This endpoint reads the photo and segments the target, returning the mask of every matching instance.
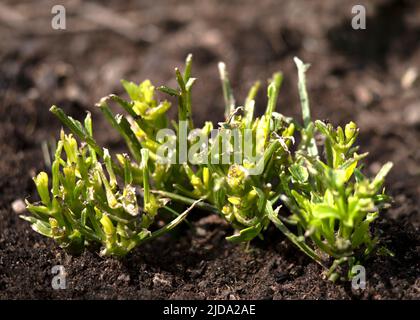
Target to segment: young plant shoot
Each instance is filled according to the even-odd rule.
[[[298,85],[304,124],[275,111],[283,77],[281,73],[274,74],[267,87],[267,104],[263,116],[255,117],[255,98],[261,85],[257,81],[251,88],[243,105],[236,105],[225,64],[220,63],[219,68],[225,104],[225,119],[215,127],[208,121],[201,127],[194,127],[191,91],[196,79],[191,77],[192,57],[188,55],[184,72],[175,69],[177,88],[161,86],[156,89],[177,99],[178,123],[168,117],[171,102],[157,100],[154,86],[147,80],[139,84],[123,80],[122,84],[129,96],[128,101],[116,95],[110,95],[100,100],[97,105],[111,126],[119,132],[130,154],[116,154],[114,160],[109,151],[98,146],[92,135],[92,122],[89,113],[83,125],[54,106],[50,109],[73,134],[62,134],[56,149],[50,180],[47,173],[41,172],[34,179],[41,202],[26,204],[32,215],[21,217],[31,223],[34,230],[57,241],[60,246],[72,252],[81,252],[85,246],[95,242],[102,244],[102,255],[124,256],[135,247],[169,231],[182,222],[194,206],[221,215],[236,231],[226,238],[230,241],[247,243],[256,237],[262,237],[264,231],[271,222],[297,247],[328,270],[329,279],[334,280],[346,271],[350,276],[352,266],[372,252],[378,240],[371,234],[370,225],[391,199],[384,193],[383,182],[393,164],[387,162],[372,180],[362,173],[362,160],[367,154],[359,154],[355,143],[359,130],[353,121],[342,128],[320,121],[312,121],[304,77],[308,66],[295,57],[299,79]],[[164,209],[178,216],[161,229],[153,231],[154,223]],[[190,207],[179,216],[174,210],[175,201],[186,204]],[[117,103],[125,114],[114,115],[108,103]]]
[[[370,223],[378,217],[379,211],[389,202],[390,198],[384,194],[383,184],[385,177],[391,168],[393,163],[385,164],[374,179],[369,179],[361,171],[360,161],[368,154],[357,154],[358,147],[354,146],[359,130],[354,122],[348,123],[345,128],[339,127],[335,128],[331,125],[318,120],[313,123],[310,118],[309,105],[305,85],[305,75],[308,65],[303,64],[299,59],[295,58],[299,76],[299,90],[301,98],[304,125],[301,129],[301,143],[294,154],[291,164],[280,173],[282,192],[280,198],[292,214],[288,219],[290,223],[296,226],[299,239],[312,248],[311,253],[313,258],[325,267],[331,258],[332,263],[328,273],[331,280],[335,280],[340,274],[337,269],[342,263],[347,263],[349,277],[351,277],[352,267],[371,253],[377,241],[370,233]],[[318,150],[314,137],[314,133],[319,133],[323,142],[323,150]],[[278,225],[278,217],[272,216],[273,222]]]
[[[72,253],[79,253],[88,245],[92,243],[100,243],[103,247],[101,255],[124,256],[136,246],[163,234],[171,230],[184,220],[194,204],[188,209],[162,228],[152,232],[149,229],[156,218],[158,209],[164,206],[167,200],[156,197],[150,194],[149,185],[148,149],[141,149],[143,155],[141,168],[134,165],[126,154],[116,154],[120,164],[113,163],[107,149],[98,149],[92,137],[92,124],[90,114],[85,119],[84,126],[79,122],[62,114],[61,110],[53,106],[52,112],[61,116],[69,123],[71,128],[83,136],[85,141],[89,141],[91,145],[83,143],[79,146],[72,134],[67,135],[62,131],[55,153],[55,158],[52,164],[52,177],[50,183],[48,174],[44,172],[39,173],[34,180],[41,202],[34,204],[27,202],[27,207],[33,216],[20,216],[30,222],[33,229],[42,235],[53,238],[62,247]],[[138,200],[138,188],[133,183],[133,177],[136,173],[134,169],[143,172],[144,198],[142,210]],[[116,177],[115,168],[121,173],[121,177]],[[102,158],[103,164],[97,159]]]

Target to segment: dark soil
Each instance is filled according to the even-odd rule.
[[[0,4],[0,167],[0,298],[47,298],[254,299],[420,299],[419,265],[420,177],[420,81],[409,82],[407,71],[415,67],[420,73],[420,4],[416,1],[358,1],[367,7],[367,30],[354,31],[351,27],[353,1],[280,1],[270,0],[252,1],[104,1],[96,3],[110,9],[128,24],[122,37],[116,26],[97,23],[98,8],[89,3],[76,0],[66,2],[68,18],[66,31],[54,31],[50,26],[52,1],[6,1]],[[227,63],[238,100],[243,99],[253,80],[266,80],[274,71],[282,70],[286,76],[278,107],[283,114],[299,116],[299,109],[295,69],[292,59],[295,55],[312,64],[308,81],[313,116],[339,124],[353,119],[361,128],[360,140],[362,150],[370,152],[366,169],[373,175],[384,161],[393,161],[395,165],[387,182],[387,190],[395,198],[392,208],[384,212],[374,228],[383,245],[395,253],[395,257],[376,255],[366,262],[367,289],[352,292],[350,283],[343,282],[334,284],[322,278],[320,268],[301,253],[272,228],[267,231],[266,240],[253,242],[249,250],[229,243],[223,238],[233,232],[220,218],[196,212],[191,214],[192,228],[184,225],[174,233],[137,249],[124,260],[105,259],[90,251],[76,257],[69,256],[49,240],[35,233],[12,209],[12,201],[36,196],[31,178],[37,171],[46,169],[41,150],[42,142],[58,137],[60,124],[48,111],[51,104],[58,104],[74,117],[81,118],[86,110],[93,111],[97,140],[116,151],[121,148],[121,141],[94,109],[94,103],[110,92],[121,93],[120,78],[138,81],[148,77],[157,84],[173,83],[173,66],[181,66],[188,51],[195,55],[194,74],[199,79],[194,96],[194,113],[198,124],[209,118],[215,121],[222,119],[223,105],[216,63],[222,59]],[[53,290],[51,268],[58,264],[63,265],[68,273],[68,290]],[[261,112],[266,101],[261,93],[258,103]],[[118,25],[118,19],[107,19]]]

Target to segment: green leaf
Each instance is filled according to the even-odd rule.
[[[236,196],[230,196],[232,197],[228,197],[228,200],[231,204],[236,205],[240,205],[241,203],[241,198]]]
[[[52,231],[49,224],[47,222],[37,219],[33,217],[25,216],[22,215],[19,217],[31,223],[31,228],[35,231],[45,236],[49,237],[53,237]]]
[[[311,123],[311,118],[309,100],[306,88],[306,77],[305,72],[309,69],[310,65],[309,64],[305,64],[298,58],[294,56],[294,61],[297,67],[298,71],[298,87],[301,105],[304,126],[308,134],[310,134],[307,148],[308,148],[309,155],[314,156],[318,155],[318,151],[316,145],[315,139],[308,129],[308,128]]]
[[[163,227],[151,233],[150,236],[146,237],[141,232],[139,235],[139,240],[138,238],[139,243],[144,241],[153,239],[165,234],[176,227],[178,225],[185,220],[191,210],[198,204],[203,200],[201,199],[194,201],[189,208],[188,208],[182,213],[177,217],[169,223]]]
[[[165,86],[159,86],[157,89],[162,92],[167,94],[171,96],[179,96],[179,92],[176,90],[172,88]]]
[[[313,218],[321,220],[323,219],[330,218],[340,219],[341,217],[337,209],[326,204],[315,204],[310,208],[312,208],[312,212]]]
[[[351,237],[351,243],[353,248],[357,248],[358,247],[365,241],[366,237],[369,237],[369,227],[370,221],[365,221],[361,222],[357,228],[356,228]]]
[[[278,72],[273,75],[273,76],[272,80],[268,87],[267,98],[268,96],[268,101],[267,108],[265,114],[268,120],[268,122],[271,118],[272,113],[275,111],[275,108],[277,101],[280,89],[282,83],[283,77],[282,73]]]
[[[191,74],[192,64],[192,60],[193,56],[190,52],[187,57],[185,63],[184,80],[186,82],[188,82],[190,78]]]
[[[149,176],[149,164],[148,166],[149,158],[149,150],[145,149],[141,149],[141,167],[143,174],[143,178],[144,198],[145,205],[149,202],[151,197],[150,193]]]
[[[292,176],[292,180],[293,182],[297,182],[302,184],[306,183],[309,177],[309,173],[307,169],[303,166],[297,163],[293,164],[288,168],[288,169]]]
[[[67,135],[64,134],[64,131],[61,131],[61,139],[63,142],[63,146],[67,157],[67,161],[69,164],[76,163],[77,161],[77,156],[78,152],[77,147],[77,142],[73,137],[71,134]]]
[[[255,98],[257,93],[260,86],[260,82],[258,80],[251,88],[246,99],[244,106],[244,120],[246,128],[251,128],[253,119],[255,104]]]
[[[262,227],[261,223],[259,223],[254,226],[253,226],[240,230],[238,234],[235,234],[225,238],[229,241],[234,243],[245,242],[250,241],[260,234]]]
[[[111,188],[115,188],[117,184],[116,176],[115,176],[113,168],[112,169],[111,157],[108,149],[104,148],[104,158],[105,166],[109,176],[110,180],[110,184]]]
[[[78,137],[83,141],[85,141],[88,145],[92,147],[97,154],[102,157],[103,155],[102,150],[97,144],[93,138],[87,133],[85,128],[81,124],[80,122],[66,115],[63,110],[54,105],[50,109],[51,112],[58,117],[61,122],[70,129],[72,133]]]
[[[106,196],[107,202],[110,208],[115,209],[116,209],[122,206],[121,205],[118,201],[106,177],[101,164],[97,163],[94,169],[100,176],[106,192]]]
[[[186,90],[189,91],[190,91],[192,87],[196,81],[198,79],[194,78],[189,78],[189,79],[186,84],[185,87],[186,85]]]
[[[100,222],[106,235],[108,236],[112,236],[115,235],[116,230],[111,220],[107,215],[103,215],[101,219],[100,218]]]
[[[136,84],[134,82],[130,82],[125,80],[121,80],[121,82],[124,88],[129,96],[131,100],[136,101],[141,99],[141,94],[140,87]]]
[[[131,128],[131,127],[126,118],[120,115],[114,116],[107,103],[107,97],[101,99],[99,103],[96,104],[109,122],[120,134],[124,139],[131,153],[136,160],[136,161],[140,161],[140,155],[139,151],[141,147],[140,143]],[[103,158],[104,155],[102,150],[100,154]]]
[[[166,101],[166,100],[162,102],[157,106],[156,107],[147,109],[143,116],[144,119],[152,121],[157,119],[159,117],[164,114],[170,109],[171,105],[168,101]]]
[[[48,174],[45,172],[40,172],[37,176],[32,179],[35,183],[37,190],[42,202],[45,206],[49,207],[51,202],[48,187]]]
[[[293,197],[301,209],[306,212],[309,207],[310,207],[309,202],[310,201],[296,191],[295,190],[291,190],[291,193]]]
[[[348,141],[352,139],[357,135],[358,131],[357,125],[352,121],[347,124],[346,123],[345,130],[345,136],[347,140]]]
[[[278,217],[278,210],[273,210],[272,203],[269,201],[267,201],[266,206],[266,212],[267,216],[280,231],[294,244],[301,250],[315,261],[325,268],[324,263],[323,265],[322,259],[317,253],[304,242],[301,237],[297,237],[294,233],[290,231]]]
[[[382,167],[378,173],[375,177],[371,184],[371,185],[374,190],[378,190],[382,185],[384,181],[386,176],[389,172],[393,166],[393,163],[391,162],[387,162],[386,164],[382,166]]]
[[[220,61],[218,65],[220,78],[222,83],[223,93],[225,104],[225,119],[229,119],[229,118],[233,111],[235,107],[235,102],[227,72],[225,63],[221,62]]]
[[[345,175],[344,182],[346,182],[350,179],[353,174],[354,171],[357,166],[358,161],[357,160],[353,160],[345,169]]]

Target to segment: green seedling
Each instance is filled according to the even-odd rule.
[[[100,147],[93,138],[90,114],[82,124],[54,106],[50,109],[75,137],[62,133],[52,166],[51,187],[48,175],[42,171],[34,179],[41,201],[36,204],[27,203],[31,216],[25,216],[35,231],[54,239],[63,247],[78,253],[89,243],[98,242],[103,245],[102,255],[123,256],[139,244],[166,233],[184,220],[188,212],[194,207],[219,214],[237,231],[226,238],[230,241],[248,243],[256,237],[263,238],[264,231],[271,222],[293,243],[307,255],[324,267],[332,281],[342,275],[346,265],[351,276],[351,267],[369,255],[375,247],[377,239],[371,235],[370,225],[391,199],[384,193],[383,182],[393,164],[386,163],[374,179],[370,179],[362,173],[362,161],[366,154],[359,154],[355,143],[359,130],[352,121],[343,128],[312,119],[304,74],[310,66],[295,58],[299,79],[298,86],[302,109],[303,123],[277,112],[276,106],[283,77],[281,73],[274,74],[267,87],[267,104],[264,114],[259,117],[255,115],[255,99],[261,85],[258,81],[252,86],[242,106],[236,105],[225,64],[220,63],[219,68],[225,105],[225,118],[216,128],[211,122],[195,128],[192,116],[192,89],[196,79],[192,77],[192,56],[188,55],[184,72],[174,69],[178,87],[158,86],[158,90],[177,99],[178,124],[167,115],[171,105],[167,100],[157,101],[154,86],[147,80],[139,84],[122,80],[122,84],[128,95],[128,100],[113,94],[101,99],[97,106],[111,126],[117,130],[123,139],[131,156],[118,154],[113,158],[107,150]],[[178,217],[157,231],[150,232],[162,209]],[[174,202],[186,204],[190,207],[180,215],[176,212]],[[115,103],[122,108],[123,114],[113,114],[109,103]],[[166,140],[161,137],[162,131],[172,133]],[[80,147],[74,137],[81,141]]]
[[[33,229],[43,235],[54,239],[62,247],[73,253],[79,253],[88,245],[94,243],[100,243],[103,247],[101,255],[123,256],[137,246],[169,231],[183,221],[193,205],[161,229],[151,232],[150,229],[157,216],[159,209],[165,205],[166,201],[149,193],[149,179],[148,150],[142,148],[141,153],[143,157],[141,169],[143,174],[144,196],[144,207],[139,206],[138,188],[133,183],[133,165],[127,155],[118,155],[119,165],[113,163],[107,149],[103,149],[98,153],[84,142],[79,147],[76,140],[71,134],[67,135],[62,131],[61,138],[58,143],[52,167],[52,178],[50,183],[48,174],[44,172],[39,173],[34,180],[39,195],[41,199],[40,203],[27,203],[27,208],[33,215],[21,217],[30,222]],[[85,120],[85,126],[70,118],[65,118],[82,131],[93,145],[97,144],[93,141],[90,113]],[[113,168],[117,166],[124,175],[119,179],[116,175]],[[97,161],[100,153],[104,163]],[[118,180],[124,181],[119,184]]]
[[[282,80],[282,73],[275,73],[267,89],[268,102],[265,113],[259,118],[254,116],[255,97],[260,86],[258,82],[251,88],[243,107],[236,107],[233,95],[225,66],[222,62],[219,67],[225,101],[225,121],[220,123],[214,137],[208,137],[213,127],[211,123],[206,123],[203,128],[198,128],[199,135],[209,141],[208,149],[201,156],[201,161],[196,164],[186,163],[182,164],[185,173],[180,175],[182,183],[174,183],[174,190],[159,190],[160,194],[181,202],[191,203],[196,199],[202,199],[210,204],[213,212],[217,212],[229,222],[238,231],[233,235],[228,237],[228,241],[239,242],[248,242],[258,236],[262,237],[262,232],[269,225],[269,219],[265,208],[267,201],[273,201],[279,194],[280,190],[273,188],[272,181],[278,169],[282,164],[287,163],[290,156],[289,148],[293,140],[294,124],[287,118],[275,112],[275,108]],[[190,79],[182,78],[177,70],[178,89],[163,88],[162,91],[180,97],[180,104],[190,96],[188,83]],[[181,110],[179,116],[179,120],[188,120]],[[189,146],[197,142],[193,139],[189,139]],[[186,114],[190,115],[190,104],[183,109],[189,110]],[[259,170],[258,174],[251,174],[252,170]],[[246,144],[252,145],[252,149],[248,150]],[[256,162],[255,155],[262,155]],[[189,65],[191,60],[187,58],[187,70]],[[233,145],[233,150],[229,151],[229,146]],[[244,139],[248,133],[248,140]]]
[[[297,238],[312,248],[310,256],[326,267],[329,260],[333,260],[328,272],[330,279],[335,280],[340,274],[336,268],[347,262],[349,277],[353,266],[369,255],[374,248],[378,239],[372,237],[370,231],[370,225],[378,216],[379,210],[386,206],[390,198],[384,194],[383,184],[385,177],[391,168],[393,163],[385,164],[374,179],[369,179],[361,171],[361,161],[367,154],[357,154],[358,147],[354,146],[359,130],[354,122],[349,122],[344,129],[340,127],[335,128],[330,124],[319,121],[312,122],[308,111],[304,114],[304,127],[301,131],[302,143],[294,155],[291,165],[280,174],[283,194],[279,197],[292,213],[288,220],[291,224],[297,225]],[[307,66],[296,60],[299,71],[302,108],[309,110],[307,96],[304,87],[304,76]],[[318,151],[314,136],[317,131],[321,135],[324,145],[322,153]],[[324,157],[318,156],[323,153]]]

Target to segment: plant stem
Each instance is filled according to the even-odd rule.
[[[318,152],[313,134],[311,130],[308,130],[311,124],[310,106],[307,92],[306,87],[306,76],[305,74],[308,69],[310,65],[309,64],[305,64],[298,58],[294,56],[294,61],[297,67],[298,71],[298,87],[301,104],[302,113],[304,125],[306,132],[309,136],[308,135],[309,142],[308,140],[309,145],[307,146],[309,155],[313,156],[317,156]]]
[[[220,61],[218,65],[220,77],[222,84],[224,100],[225,100],[225,119],[228,119],[233,111],[235,107],[235,99],[234,99],[230,83],[226,69],[226,67],[225,63],[221,62]]]
[[[139,242],[141,243],[157,238],[166,233],[174,228],[179,224],[187,217],[188,213],[202,201],[203,200],[199,199],[195,201],[194,201],[188,209],[187,209],[181,214],[179,216],[163,227],[151,233],[151,235],[143,240]]]
[[[305,242],[300,240],[295,234],[290,231],[276,215],[276,214],[272,208],[272,205],[270,201],[267,201],[266,208],[266,212],[268,213],[268,217],[281,232],[293,243],[306,254],[315,261],[319,264],[326,269],[327,268],[323,263],[321,258],[316,254],[314,250],[309,247]]]
[[[149,190],[153,193],[158,194],[162,196],[178,202],[186,204],[190,204],[190,205],[196,202],[196,200],[191,198],[186,197],[178,194],[165,191],[157,190]],[[221,214],[221,212],[214,206],[205,202],[200,202],[196,204],[196,208],[219,214]]]

